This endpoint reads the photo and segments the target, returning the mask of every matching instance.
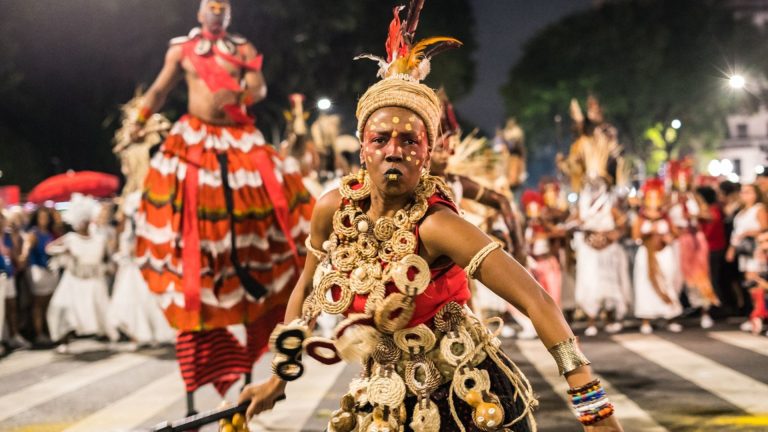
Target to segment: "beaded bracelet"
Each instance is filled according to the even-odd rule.
[[[609,417],[614,413],[614,408],[608,399],[605,391],[598,378],[588,383],[578,387],[569,389],[567,392],[571,397],[571,402],[577,414],[579,421],[584,425],[591,425]]]

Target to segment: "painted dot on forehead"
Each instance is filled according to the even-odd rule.
[[[417,154],[416,151],[411,151],[410,154],[415,156]]]
[[[414,115],[410,116],[408,120],[411,122],[415,122],[416,121],[416,117],[417,116]]]
[[[409,163],[412,159],[411,156],[407,156],[406,159]]]
[[[392,131],[391,135],[393,138],[398,136],[398,131]]]
[[[381,150],[376,150],[375,153],[376,155],[380,155],[382,154]]]
[[[400,122],[400,118],[396,116],[394,116],[391,120],[393,124],[399,124]]]
[[[411,123],[407,123],[405,124],[405,128],[407,131],[411,131],[413,128],[412,124]]]
[[[381,122],[380,125],[383,128],[387,128],[387,124],[385,122]]]

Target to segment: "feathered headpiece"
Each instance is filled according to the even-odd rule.
[[[669,161],[667,169],[667,174],[671,182],[673,189],[685,191],[691,187],[692,185],[694,174],[694,165],[693,160],[689,157],[683,157],[685,158]]]
[[[81,229],[86,224],[92,221],[97,215],[100,210],[100,204],[93,197],[76,193],[71,196],[68,210],[62,215],[62,220],[77,230]]]
[[[586,117],[575,98],[570,103],[570,114],[576,138],[566,159],[559,163],[559,168],[567,175],[571,177],[572,188],[576,191],[580,191],[584,184],[600,179],[604,180],[610,185],[620,184],[624,182],[624,169],[622,153],[622,149],[618,142],[617,130],[613,126],[605,122],[601,106],[595,97],[589,96],[587,101]]]
[[[527,189],[523,194],[521,200],[525,212],[528,217],[535,217],[539,214],[541,209],[544,205],[544,200],[541,194],[537,191],[532,189]]]
[[[431,70],[430,62],[431,58],[443,51],[461,46],[461,42],[455,38],[441,36],[424,39],[414,44],[413,41],[418,23],[421,10],[425,0],[411,0],[408,5],[405,19],[401,21],[400,13],[406,6],[398,6],[393,9],[394,17],[390,24],[388,35],[385,45],[387,55],[386,59],[372,54],[364,54],[356,57],[355,59],[365,58],[376,61],[379,65],[378,77],[385,78],[396,76],[407,79],[424,80]]]
[[[386,59],[370,54],[360,55],[354,59],[366,58],[376,61],[379,65],[378,76],[384,79],[369,88],[359,101],[356,113],[358,120],[358,137],[362,139],[364,127],[368,119],[376,110],[386,107],[401,107],[411,110],[421,117],[427,129],[430,149],[434,145],[440,121],[441,111],[441,103],[434,90],[420,83],[430,72],[430,60],[437,54],[447,49],[461,46],[461,42],[456,39],[448,37],[435,37],[422,40],[414,44],[413,41],[424,0],[411,0],[408,5],[405,19],[401,21],[400,12],[407,7],[401,6],[393,8],[394,17],[390,24],[388,35],[385,45],[387,55]]]
[[[438,96],[442,103],[441,128],[441,133],[451,135],[460,134],[461,130],[455,114],[454,108],[443,87],[438,92]]]
[[[660,207],[664,201],[665,195],[665,187],[664,182],[661,178],[653,178],[647,179],[641,188],[645,205],[649,205],[649,199],[653,197],[657,200],[653,205]]]

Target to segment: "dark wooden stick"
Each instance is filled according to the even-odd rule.
[[[179,432],[197,429],[205,425],[217,422],[219,420],[227,418],[231,418],[234,414],[239,413],[244,414],[249,406],[250,400],[239,405],[232,407],[214,410],[183,418],[172,422],[166,421],[159,424],[150,430],[153,432]],[[280,401],[285,399],[285,395],[282,395],[275,400]]]

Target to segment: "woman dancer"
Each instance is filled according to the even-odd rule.
[[[460,217],[444,183],[428,173],[431,149],[438,135],[441,103],[431,88],[417,82],[427,68],[423,44],[411,44],[418,12],[413,2],[402,28],[396,7],[387,45],[390,57],[381,60],[384,79],[367,90],[357,106],[358,133],[362,141],[361,160],[367,167],[361,175],[344,177],[340,188],[323,196],[315,207],[307,246],[312,252],[289,302],[284,325],[278,326],[271,338],[276,376],[243,390],[241,401],[252,399],[247,416],[269,409],[284,392],[286,380],[298,378],[303,370],[300,355],[305,345],[307,354],[330,364],[342,360],[363,362],[364,377],[354,380],[330,421],[328,431],[398,430],[407,425],[418,431],[495,430],[530,431],[536,428],[531,413],[534,400],[528,382],[501,350],[499,340],[464,307],[470,296],[466,277],[474,277],[528,315],[568,381],[585,430],[621,431],[604,391],[595,378],[557,306],[523,268],[484,233]],[[347,318],[336,328],[335,340],[309,337],[309,324],[320,311],[347,314]],[[456,44],[452,38],[431,39]]]

